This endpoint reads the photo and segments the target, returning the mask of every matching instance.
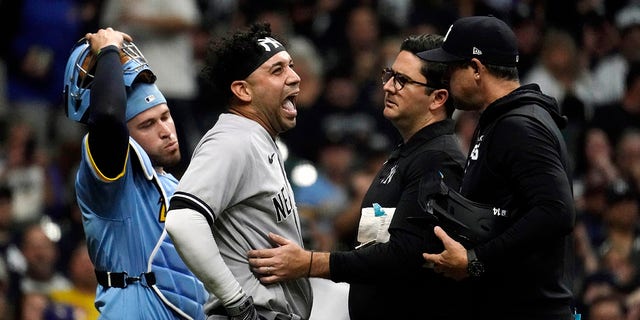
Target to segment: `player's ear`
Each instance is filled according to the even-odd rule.
[[[470,65],[473,69],[476,74],[480,72],[480,71],[484,65],[483,64],[479,59],[475,58],[474,58],[470,60]]]
[[[433,97],[433,101],[430,106],[429,105],[430,110],[434,111],[439,108],[446,108],[445,104],[449,96],[448,90],[444,89],[435,89],[432,93]]]
[[[235,96],[240,100],[244,102],[249,102],[253,99],[251,95],[252,93],[248,83],[246,81],[242,80],[236,80],[236,81],[231,82],[230,89]]]

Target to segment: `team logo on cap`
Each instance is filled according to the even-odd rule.
[[[270,52],[273,48],[274,50],[280,47],[282,47],[282,44],[273,38],[269,37],[265,37],[265,38],[258,39],[258,43],[264,48],[266,52]]]
[[[145,102],[148,103],[149,103],[155,100],[156,99],[155,95],[150,95],[145,97]]]
[[[473,47],[472,50],[472,54],[475,55],[482,55],[482,51],[476,47]]]
[[[453,23],[452,26],[451,24],[443,39],[444,42],[446,42],[449,35],[453,27]]]

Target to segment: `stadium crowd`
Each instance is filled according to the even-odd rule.
[[[23,0],[0,2],[0,13],[6,26],[0,51],[0,319],[98,319],[93,303],[97,283],[84,241],[81,218],[73,188],[84,127],[65,118],[62,97],[64,67],[71,47],[86,33],[108,26],[131,34],[156,74],[178,126],[185,163],[169,170],[179,178],[184,171],[196,142],[218,120],[211,99],[198,76],[208,39],[256,21],[269,21],[273,32],[285,38],[301,81],[296,128],[282,134],[279,144],[287,155],[286,165],[301,216],[307,248],[329,251],[352,248],[356,238],[362,197],[382,163],[401,137],[383,116],[381,70],[392,63],[401,42],[409,34],[435,33],[445,35],[450,24],[459,17],[491,14],[507,22],[518,36],[520,83],[538,83],[543,92],[555,98],[570,122],[563,132],[571,155],[574,200],[579,214],[574,231],[575,255],[575,308],[586,319],[640,320],[640,34],[640,1],[586,0],[556,1],[534,0],[459,0],[455,1],[383,0],[288,0],[266,1],[228,0],[189,0],[198,8],[197,17],[182,19],[148,1],[102,0]],[[478,115],[457,110],[454,116],[461,149],[466,155]],[[170,65],[178,70],[164,70]]]

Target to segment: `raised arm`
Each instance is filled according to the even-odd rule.
[[[127,100],[127,95],[124,83],[122,66],[120,60],[120,49],[124,40],[131,41],[130,37],[124,33],[108,28],[94,33],[89,33],[85,37],[90,43],[92,52],[96,55],[95,75],[90,94],[90,114],[88,120],[88,149],[95,164],[102,174],[109,178],[114,178],[123,170],[126,159],[129,142],[129,134],[126,123],[125,115]]]

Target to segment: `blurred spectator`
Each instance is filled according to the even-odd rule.
[[[362,5],[353,8],[348,16],[345,32],[347,39],[347,46],[339,52],[345,55],[341,57],[336,66],[352,66],[352,71],[351,76],[358,86],[360,86],[367,82],[374,81],[378,88],[378,70],[382,68],[380,57],[380,44],[381,36],[379,16],[376,13],[375,9],[366,5]]]
[[[80,147],[76,140],[66,140],[59,143],[55,149],[55,153],[50,153],[45,167],[46,171],[45,196],[45,214],[56,222],[61,223],[69,217],[72,207],[76,201],[74,184],[81,154]]]
[[[640,127],[633,127],[623,133],[616,147],[615,154],[616,164],[619,169],[621,177],[629,181],[636,190],[640,190]]]
[[[547,28],[556,28],[565,30],[570,33],[574,38],[579,38],[586,16],[591,10],[599,13],[604,13],[606,9],[602,0],[590,1],[560,1],[554,2],[533,0],[533,2],[543,6],[543,13],[544,23]],[[532,1],[523,1],[527,3]]]
[[[82,214],[75,198],[70,205],[68,215],[62,219],[58,221],[60,228],[60,239],[57,243],[59,254],[58,265],[58,269],[67,272],[71,271],[70,270],[71,259],[78,244],[86,241],[85,234],[82,222]]]
[[[524,77],[534,65],[538,59],[539,54],[542,41],[542,37],[545,33],[544,28],[545,23],[541,6],[542,1],[518,1],[510,10],[509,16],[512,28],[518,40],[518,50],[519,54],[518,69],[520,78]]]
[[[6,184],[0,184],[0,259],[3,263],[7,263],[7,248],[13,240],[14,233],[15,231],[13,227],[13,198],[12,191]]]
[[[607,187],[607,208],[604,213],[604,224],[606,228],[606,238],[598,249],[603,269],[613,274],[618,287],[625,293],[631,292],[636,286],[640,285],[640,228],[639,201],[638,194],[632,185],[623,180],[619,180]]]
[[[615,162],[615,150],[608,137],[603,130],[596,128],[591,128],[586,130],[583,135],[584,136],[581,151],[578,157],[581,161],[577,163],[577,166],[574,175],[574,191],[579,209],[583,204],[581,201],[585,198],[582,195],[583,190],[599,188],[609,185],[620,177],[620,173]]]
[[[3,39],[0,53],[6,64],[7,100],[10,106],[10,115],[13,119],[27,121],[35,130],[36,143],[45,147],[57,142],[58,133],[69,134],[80,127],[66,125],[63,130],[57,124],[59,119],[65,119],[60,105],[62,101],[60,81],[63,77],[69,47],[85,34],[85,27],[94,17],[96,1],[88,0],[15,0],[0,2],[0,16],[8,27],[3,30]]]
[[[360,101],[358,87],[349,74],[339,70],[331,70],[327,75],[325,89],[319,99],[317,105],[312,108],[306,116],[312,123],[313,127],[308,128],[307,132],[312,131],[306,142],[315,147],[310,150],[314,153],[308,155],[312,161],[320,161],[321,152],[335,150],[331,147],[340,147],[344,144],[348,144],[350,148],[368,145],[370,139],[379,135],[381,131],[378,126],[379,116],[375,115],[376,110],[370,105],[366,105]]]
[[[602,129],[607,135],[613,146],[617,145],[624,131],[633,128],[640,131],[640,60],[630,64],[625,79],[624,92],[621,98],[609,104],[598,107],[594,112],[594,116],[590,123],[590,127],[594,127]]]
[[[280,0],[264,2],[241,2],[241,6],[239,12],[244,16],[245,24],[249,24],[253,22],[266,22],[270,24],[272,33],[278,35],[284,39],[290,39],[295,36],[292,32],[292,26],[286,6],[286,1]]]
[[[334,219],[333,223],[336,239],[336,244],[333,250],[349,250],[358,244],[357,239],[358,229],[361,215],[362,203],[365,195],[383,164],[387,160],[388,152],[380,150],[372,150],[362,162],[353,165],[345,185],[348,196],[347,202],[342,210]]]
[[[4,163],[0,167],[0,181],[8,185],[12,192],[13,206],[13,223],[20,229],[25,225],[39,220],[43,215],[45,204],[46,173],[43,163],[43,153],[37,146],[37,141],[31,125],[23,122],[16,122],[11,125],[7,138],[6,153],[6,158]]]
[[[34,223],[25,229],[20,238],[19,247],[20,252],[24,258],[25,265],[23,269],[14,274],[11,283],[12,287],[11,292],[12,296],[17,297],[30,293],[38,293],[48,295],[55,290],[66,290],[72,287],[69,279],[60,272],[57,268],[58,251],[55,243],[50,236],[54,236],[55,234],[48,235],[47,231],[54,231],[45,228],[49,225],[42,225],[38,223]]]
[[[334,236],[331,222],[335,216],[342,208],[347,200],[347,196],[343,189],[330,180],[324,168],[317,166],[318,144],[313,142],[322,141],[322,131],[318,129],[317,124],[318,120],[315,116],[321,94],[324,90],[324,67],[322,58],[314,44],[306,38],[298,36],[293,36],[288,39],[288,50],[294,62],[296,71],[302,80],[300,86],[301,90],[296,103],[298,113],[296,127],[282,134],[281,139],[287,146],[290,153],[287,163],[291,169],[289,174],[303,225],[305,241],[305,246],[317,250],[328,250],[334,246]]]
[[[616,285],[616,282],[614,278],[610,273],[603,271],[599,271],[588,275],[581,282],[580,289],[576,290],[576,302],[575,304],[577,313],[581,313],[584,320],[589,319],[589,306],[591,306],[595,300],[601,297],[606,296],[619,295],[620,293]]]
[[[38,292],[30,292],[28,293],[24,293],[21,298],[21,304],[20,315],[18,319],[23,320],[81,320],[81,317],[76,317],[74,310],[71,306],[54,302],[45,294]]]
[[[261,2],[235,0],[143,1],[114,0],[0,1],[0,15],[7,24],[0,47],[1,62],[6,62],[6,87],[0,88],[0,111],[0,253],[10,272],[24,271],[25,259],[16,246],[23,227],[48,215],[62,226],[57,269],[71,274],[72,247],[85,239],[72,189],[79,145],[65,146],[66,141],[78,141],[82,128],[70,127],[64,116],[58,125],[61,88],[55,87],[64,65],[54,61],[65,58],[71,45],[88,30],[95,30],[108,15],[134,37],[157,74],[183,60],[180,69],[158,79],[172,90],[184,89],[196,81],[202,53],[210,34],[219,34],[256,19],[271,21],[272,29],[287,36],[295,67],[302,79],[298,108],[298,126],[281,137],[290,150],[289,168],[315,168],[317,176],[315,184],[294,186],[303,224],[309,224],[304,235],[310,248],[349,247],[353,242],[360,212],[356,210],[378,164],[376,153],[367,154],[370,146],[380,142],[376,150],[388,150],[398,137],[392,127],[378,115],[382,91],[378,87],[380,67],[389,65],[398,42],[410,33],[444,33],[458,16],[491,13],[509,21],[518,38],[521,78],[534,77],[533,64],[539,61],[540,74],[550,82],[539,81],[544,91],[558,99],[570,121],[588,120],[589,129],[577,126],[563,131],[568,142],[574,141],[574,196],[579,213],[574,237],[578,259],[575,272],[577,289],[590,280],[592,272],[619,271],[618,278],[629,280],[635,263],[616,249],[599,259],[599,249],[628,233],[609,230],[610,209],[607,200],[607,187],[622,177],[640,187],[640,133],[640,61],[640,25],[639,1],[573,1],[569,2],[488,0],[484,1],[409,1],[281,0]],[[169,104],[173,111],[184,111],[184,140],[196,138],[217,119],[206,92],[199,92],[196,104],[185,107],[197,97],[191,92],[185,95],[175,94],[177,102]],[[475,130],[476,115],[464,113],[454,115],[462,148]],[[159,22],[165,13],[190,11],[195,22],[175,24],[160,31],[146,22]],[[636,290],[627,296],[628,320],[640,320],[640,286],[631,283],[625,291]],[[598,82],[585,92],[574,72],[580,58],[582,70],[591,69]],[[156,47],[160,58],[143,46],[148,39],[179,39],[181,46],[163,44]],[[0,319],[20,314],[20,303],[11,295],[7,296],[9,312],[3,312],[0,289]],[[41,295],[24,298],[50,305]],[[549,45],[541,52],[542,36],[550,36]],[[180,144],[189,149],[193,141]],[[588,320],[585,305],[582,320]],[[106,11],[100,14],[103,1]]]
[[[456,110],[453,117],[456,122],[455,131],[459,141],[461,149],[466,156],[470,150],[470,144],[474,134],[479,117],[478,112],[472,111]]]
[[[2,252],[2,256],[0,259],[0,320],[8,320],[13,319],[14,310],[12,301],[10,301],[9,293],[10,283],[10,279],[8,267],[5,258],[4,252]]]
[[[322,57],[313,43],[307,39],[302,37],[293,37],[288,39],[288,51],[292,57],[296,72],[300,76],[301,80],[300,87],[301,89],[296,101],[296,106],[298,113],[296,120],[296,126],[290,130],[281,134],[281,138],[287,145],[292,153],[297,157],[308,160],[315,160],[318,146],[316,142],[320,140],[323,132],[318,128],[318,118],[315,117],[318,106],[318,102],[325,88],[324,67]]]
[[[412,9],[409,16],[409,24],[408,29],[404,31],[405,35],[416,34],[423,34],[434,33],[444,35],[452,23],[459,17],[456,8],[448,2],[442,1],[413,1]]]
[[[512,4],[507,4],[506,2],[498,0],[497,1],[485,0],[480,1],[476,0],[456,0],[454,1],[442,1],[442,6],[445,6],[455,13],[456,19],[458,18],[476,15],[492,15],[504,21],[510,22],[509,17],[509,9]],[[503,4],[497,4],[501,2]]]
[[[640,288],[636,288],[633,292],[629,293],[626,297],[625,302],[627,309],[627,320],[635,320],[640,319]]]
[[[615,52],[619,42],[619,34],[612,22],[607,17],[604,12],[597,10],[588,10],[583,16],[583,22],[579,44],[580,48],[586,59],[588,69],[593,69],[601,59]]]
[[[605,187],[600,185],[593,185],[588,183],[585,187],[584,193],[581,196],[576,198],[580,205],[576,226],[577,230],[575,236],[580,238],[576,240],[588,240],[588,243],[580,243],[580,245],[595,247],[599,246],[604,241],[605,235],[605,227],[603,223],[603,219],[604,211],[607,206],[606,202]],[[589,252],[582,251],[583,254],[588,254]],[[587,255],[582,258],[590,258]],[[581,234],[584,230],[585,234]],[[587,248],[582,248],[586,250]]]
[[[544,36],[538,58],[536,62],[522,80],[523,84],[536,83],[540,86],[542,92],[555,98],[558,102],[561,113],[567,117],[569,122],[563,132],[569,153],[573,162],[575,162],[575,155],[580,147],[579,138],[592,114],[591,106],[593,85],[590,72],[586,65],[585,59],[579,49],[575,40],[569,32],[559,29],[547,29]]]
[[[197,70],[198,65],[194,51],[193,37],[201,25],[201,13],[196,0],[184,0],[180,1],[166,0],[139,0],[135,1],[121,0],[105,0],[105,5],[102,12],[101,25],[105,27],[109,26],[132,36],[134,41],[145,57],[157,78],[156,84],[164,95],[176,124],[182,156],[181,164],[177,167],[169,169],[179,178],[189,162],[193,149],[206,129],[210,127],[210,123],[200,124],[193,114],[195,101],[198,93]]]
[[[537,61],[529,72],[525,74],[522,80],[523,83],[539,83],[542,92],[555,98],[560,105],[562,113],[579,116],[583,122],[591,115],[589,107],[589,103],[593,100],[591,77],[575,39],[567,31],[559,29],[548,29],[545,33]],[[585,110],[566,110],[564,101],[568,95],[572,95],[581,101],[585,106]]]
[[[332,227],[332,222],[337,214],[341,211],[347,199],[347,194],[338,186],[334,185],[319,168],[315,167],[311,162],[304,160],[295,161],[287,160],[287,162],[293,162],[289,174],[298,209],[301,219],[302,232],[305,248],[309,248],[313,250],[330,250],[334,247],[335,241],[335,237]]]
[[[54,302],[63,303],[74,307],[76,316],[74,320],[98,320],[99,313],[94,305],[97,283],[96,277],[94,271],[94,266],[91,262],[86,244],[82,241],[77,244],[72,253],[68,269],[69,273],[69,277],[72,283],[72,288],[60,290],[55,289],[50,293],[51,298]]]
[[[303,1],[294,1],[290,8],[293,30],[298,34],[305,36],[315,43],[318,48],[322,48],[322,52],[325,60],[334,54],[336,49],[342,46],[346,42],[344,31],[347,14],[356,1],[334,0],[305,0]],[[331,65],[326,68],[331,68]]]
[[[327,141],[331,143],[335,143],[342,139],[347,140],[355,145],[368,145],[370,137],[392,139],[386,143],[399,139],[397,131],[379,112],[382,107],[382,90],[380,89],[379,78],[382,68],[386,67],[381,48],[383,38],[378,15],[373,7],[366,4],[358,3],[349,8],[346,14],[344,29],[339,32],[345,36],[345,42],[334,50],[325,55],[325,65],[327,69],[325,90],[320,101],[322,108],[317,108],[322,113],[320,126]]]
[[[587,319],[592,320],[626,320],[626,309],[623,298],[618,295],[604,295],[596,298],[594,300],[589,307]]]
[[[576,248],[578,275],[576,282],[580,282],[580,277],[589,274],[599,268],[599,260],[595,250],[604,241],[606,232],[603,218],[604,212],[607,207],[606,187],[620,177],[613,158],[613,148],[609,143],[606,135],[601,129],[590,129],[585,135],[583,147],[584,168],[578,171],[574,180],[574,196],[577,214],[577,219],[574,231],[574,237]]]
[[[11,191],[7,186],[0,184],[0,319],[6,319],[10,319],[9,315],[13,314],[12,313],[9,294],[10,280],[8,262],[8,253],[9,247],[12,243],[13,239],[12,216],[12,195]],[[3,318],[2,315],[6,316]]]
[[[356,144],[367,144],[362,141],[363,136],[379,132],[386,136],[393,136],[397,134],[394,128],[381,116],[379,111],[382,91],[379,85],[379,78],[380,70],[385,67],[381,49],[382,33],[380,21],[375,8],[371,5],[363,3],[353,3],[346,9],[344,29],[337,31],[344,36],[344,41],[330,50],[325,52],[324,60],[328,73],[324,96],[331,107],[347,107],[340,112],[348,112],[357,117],[364,116],[360,121],[349,121],[348,127],[352,128],[353,137],[361,136],[352,141]],[[328,125],[338,128],[331,124],[333,116],[328,115],[324,124],[325,133]],[[347,99],[340,101],[344,93],[351,94],[352,102]],[[372,130],[365,131],[362,125],[369,126]],[[345,127],[346,123],[342,122],[339,126]],[[351,92],[344,92],[345,89],[354,90]],[[333,136],[332,141],[337,141]],[[327,113],[333,113],[330,109]],[[350,120],[356,120],[355,116]]]
[[[342,69],[354,82],[359,90],[367,81],[373,81],[377,84],[379,70],[382,68],[379,53],[381,35],[379,18],[374,8],[368,5],[363,4],[359,5],[356,4],[345,8],[344,23],[341,30],[337,30],[333,36],[343,40],[323,51],[325,64],[328,70]]]
[[[397,54],[397,50],[401,45],[401,44],[404,39],[401,35],[393,35],[389,36],[385,36],[381,41],[381,47],[380,51],[381,59],[381,64],[385,67],[392,65],[394,61]],[[380,94],[380,99],[383,99],[383,93]]]
[[[609,56],[602,59],[595,67],[593,71],[594,83],[593,91],[594,97],[593,105],[602,105],[611,103],[622,100],[625,88],[624,84],[629,64],[640,59],[640,4],[635,4],[629,1],[629,5],[619,10],[615,14],[615,24],[617,29],[620,34],[620,40],[617,52]]]
[[[588,275],[596,273],[599,269],[599,258],[590,238],[586,223],[582,220],[577,222],[573,231],[573,235],[575,243],[575,255],[576,259],[574,288],[574,292],[578,292],[578,290],[583,284],[583,279]]]
[[[301,91],[297,98],[296,105],[299,112],[314,107],[318,99],[324,88],[324,64],[318,50],[312,42],[303,37],[293,37],[288,39],[288,49],[294,62],[296,71],[302,79],[301,84]]]

